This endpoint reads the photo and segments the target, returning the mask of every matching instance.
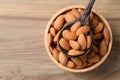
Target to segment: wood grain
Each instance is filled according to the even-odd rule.
[[[86,4],[88,0],[0,0],[0,80],[90,80],[88,79],[95,80],[120,80],[120,53],[119,55],[120,47],[120,18],[120,0],[96,0],[96,3],[94,8],[96,9],[107,19],[111,26],[111,28],[113,32],[113,38],[114,38],[112,50],[110,55],[108,58],[101,66],[94,70],[86,73],[80,73],[78,74],[67,72],[61,69],[52,62],[48,56],[45,50],[44,45],[44,40],[43,38],[46,25],[49,20],[56,12],[64,7],[71,5],[81,4],[85,5]]]

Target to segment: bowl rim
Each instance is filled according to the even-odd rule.
[[[54,59],[48,47],[46,39],[47,34],[49,30],[50,26],[53,21],[54,20],[55,20],[57,16],[58,16],[64,12],[70,10],[74,8],[83,8],[84,10],[85,6],[79,5],[71,5],[73,6],[68,6],[60,10],[55,14],[54,14],[50,20],[49,21],[46,27],[45,31],[44,35],[45,33],[44,38],[44,40],[45,48],[49,56],[55,64],[62,68],[62,69],[72,72],[85,72],[90,71],[96,68],[102,64],[106,59],[110,53],[112,46],[113,39],[112,34],[112,32],[110,26],[105,18],[95,10],[93,9],[92,8],[92,12],[96,14],[104,23],[108,29],[110,34],[110,40],[107,53],[105,53],[107,54],[103,56],[101,60],[100,58],[100,61],[97,63],[89,67],[82,69],[74,69],[68,68],[62,65]]]

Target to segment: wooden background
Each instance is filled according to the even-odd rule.
[[[77,73],[71,73],[63,70],[57,66],[51,61],[46,52],[44,46],[44,38],[43,38],[46,25],[53,14],[57,13],[56,12],[64,7],[72,5],[81,4],[85,5],[86,4],[88,0],[0,0],[0,80],[120,80],[120,0],[96,0],[95,6],[94,8],[96,9],[107,19],[111,26],[111,28],[113,32],[113,38],[114,38],[112,50],[110,55],[108,58],[101,66],[94,70],[86,73],[81,73],[75,74]]]

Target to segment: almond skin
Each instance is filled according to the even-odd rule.
[[[92,39],[90,35],[88,35],[87,38],[87,49],[90,48],[90,47],[92,43]]]
[[[81,14],[83,11],[83,9],[78,9],[79,14]]]
[[[66,66],[70,68],[74,68],[75,66],[75,65],[72,61],[68,61],[67,65]]]
[[[59,33],[58,31],[53,40],[56,44],[59,34]]]
[[[70,13],[66,13],[65,16],[65,20],[67,23],[72,21],[76,19],[77,18],[73,17],[75,16]]]
[[[100,51],[100,55],[103,56],[107,53],[107,45],[105,41],[103,41],[105,40],[101,41],[99,49]]]
[[[56,20],[54,22],[54,27],[56,30],[60,30],[63,26],[64,22],[64,17],[65,16],[61,15],[59,16],[58,16]]]
[[[50,29],[50,33],[54,36],[56,35],[56,31],[52,26]]]
[[[60,52],[59,55],[59,61],[62,65],[66,65],[68,60],[68,59],[64,54]]]
[[[47,42],[48,46],[50,46],[52,42],[53,37],[51,33],[47,34]]]
[[[88,59],[87,61],[93,63],[95,63],[99,61],[100,59],[101,58],[97,55],[96,55],[93,57]]]
[[[80,22],[76,22],[75,25],[74,23],[70,29],[72,32],[76,32],[81,26],[81,23]]]
[[[79,58],[83,61],[81,62],[85,62],[87,60],[87,56],[85,55],[86,56],[82,56]]]
[[[71,59],[76,66],[76,68],[80,68],[81,67],[83,63],[82,62],[79,58],[71,58]]]
[[[98,33],[94,35],[94,39],[102,39],[103,37],[103,33]]]
[[[78,42],[73,40],[70,40],[69,43],[72,48],[78,50],[76,49],[80,49],[80,46]]]
[[[90,31],[90,27],[88,26],[84,26],[80,27],[76,32],[77,37],[79,34],[86,34]]]
[[[87,55],[87,59],[93,58],[95,55],[95,53],[92,49]]]
[[[76,40],[77,38],[76,34],[73,32],[69,30],[65,30],[62,32],[62,36],[67,40]]]
[[[92,48],[95,52],[96,53],[100,52],[99,51],[97,47],[96,47],[93,43]]]
[[[84,34],[80,34],[78,38],[78,41],[81,47],[81,50],[85,50],[87,46],[86,38],[85,38]]]
[[[77,19],[79,16],[80,16],[78,11],[76,9],[72,9],[71,12]]]
[[[72,49],[68,51],[68,55],[73,56],[75,56],[80,55],[84,53],[84,51],[77,50],[73,49]]]
[[[95,27],[93,31],[94,33],[98,33],[103,30],[103,25],[100,21],[96,27]]]
[[[56,60],[57,62],[59,59],[59,52],[55,47],[52,52],[53,54],[53,56]]]
[[[96,26],[98,26],[96,25],[100,22],[99,21],[96,17],[95,15],[91,23],[92,24],[92,28],[94,28]]]
[[[107,27],[105,27],[103,31],[104,39],[105,37],[105,41],[108,45],[110,39],[110,35],[109,31]]]
[[[59,42],[61,47],[65,49],[66,50],[70,50],[70,46],[68,41],[66,39],[62,38],[61,38]]]

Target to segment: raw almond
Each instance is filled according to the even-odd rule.
[[[56,35],[56,31],[52,26],[50,29],[50,33],[54,36]]]
[[[50,46],[52,42],[53,37],[51,33],[50,33],[48,34],[47,35],[47,39],[46,37],[47,41],[48,46]]]
[[[82,56],[79,58],[83,61],[81,62],[85,62],[87,60],[87,56],[85,55],[86,56]]]
[[[68,51],[68,55],[73,56],[81,55],[85,52],[83,51],[77,50],[73,49],[72,49]]]
[[[68,61],[68,59],[64,54],[60,52],[59,55],[59,61],[62,65],[66,65]]]
[[[87,46],[86,38],[85,38],[84,34],[80,34],[78,38],[78,41],[81,47],[81,50],[85,50]]]
[[[90,31],[90,27],[88,26],[84,26],[80,27],[76,32],[77,37],[79,34],[86,34]]]
[[[80,49],[80,46],[78,42],[73,40],[70,40],[69,42],[70,46],[74,49]]]
[[[106,42],[108,45],[108,43],[110,39],[110,35],[109,31],[107,27],[105,27],[103,31],[103,34]]]
[[[99,20],[94,16],[93,20],[91,21],[92,27],[93,29],[96,25],[97,27],[97,25],[99,22]]]
[[[81,14],[83,11],[83,9],[78,9],[79,14]]]
[[[71,59],[76,66],[78,68],[82,66],[82,61],[78,58],[71,58]]]
[[[93,43],[92,48],[95,52],[96,53],[100,52],[99,51],[97,47],[96,47]]]
[[[101,58],[97,55],[96,55],[92,58],[90,58],[86,61],[93,63],[94,63],[98,62],[100,59]]]
[[[78,11],[76,9],[72,9],[71,12],[77,19],[79,16],[80,16]]]
[[[92,49],[87,55],[87,59],[93,58],[95,55],[95,53]]]
[[[59,34],[59,33],[58,31],[56,35],[53,40],[56,44]]]
[[[73,32],[69,30],[64,30],[62,33],[62,35],[65,39],[70,40],[76,40],[77,38],[76,34]]]
[[[105,40],[101,41],[99,49],[100,51],[100,55],[103,56],[107,53],[107,45],[105,41],[103,41]]]
[[[64,17],[65,16],[61,15],[59,16],[58,16],[56,20],[54,22],[54,27],[56,30],[60,30],[63,26],[64,22]]]
[[[66,39],[62,38],[61,38],[59,42],[61,47],[65,49],[66,50],[70,50],[70,46],[68,41]]]
[[[103,25],[100,21],[96,27],[95,27],[93,31],[94,33],[98,33],[103,30]]]
[[[92,11],[90,14],[90,20],[92,21],[94,19],[94,15]]]
[[[94,39],[102,39],[103,37],[103,33],[98,33],[94,35]]]
[[[70,29],[72,32],[76,32],[81,26],[81,23],[80,22],[76,22],[75,25],[74,23]]]
[[[65,20],[66,22],[70,22],[76,19],[77,18],[73,17],[75,16],[70,13],[66,13],[65,16]]]
[[[88,62],[87,65],[88,67],[92,65],[93,63],[92,62]]]
[[[92,43],[92,39],[90,35],[88,35],[87,38],[87,49],[90,48],[90,47]]]
[[[59,59],[59,52],[55,47],[52,52],[53,53],[53,57],[56,58],[54,59],[58,61]]]
[[[75,65],[72,61],[68,61],[67,65],[66,66],[70,68],[74,68],[75,66]]]

